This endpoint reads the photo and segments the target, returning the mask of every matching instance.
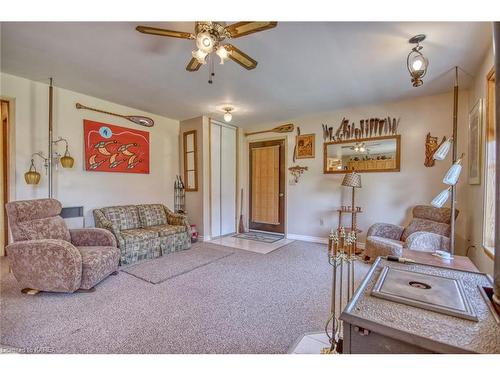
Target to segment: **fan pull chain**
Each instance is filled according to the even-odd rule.
[[[209,57],[209,63],[208,61],[209,67],[209,78],[208,83],[210,84],[214,83],[213,82],[212,76],[213,78],[215,76],[214,67],[214,59],[212,55],[213,54],[209,54],[208,59]]]

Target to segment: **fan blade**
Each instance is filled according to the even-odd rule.
[[[225,27],[226,31],[228,31],[231,37],[232,38],[236,38],[273,28],[277,26],[277,22],[273,21],[246,21],[242,22],[239,22]]]
[[[194,58],[192,58],[189,62],[186,67],[186,70],[191,72],[198,71],[200,67],[202,64],[198,62],[199,61]]]
[[[193,39],[196,37],[192,33],[176,31],[164,29],[145,26],[138,26],[137,25],[136,30],[142,33],[155,35],[162,36],[172,37],[186,39]]]
[[[228,52],[229,56],[230,59],[234,61],[248,70],[250,70],[254,69],[257,65],[257,61],[256,61],[246,54],[234,46],[230,44],[227,44],[224,46]]]

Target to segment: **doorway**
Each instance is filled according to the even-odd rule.
[[[249,229],[256,230],[279,233],[284,233],[285,229],[285,217],[284,213],[285,201],[285,185],[286,181],[285,164],[285,140],[270,140],[266,141],[254,142],[249,144]]]
[[[9,102],[2,100],[0,103],[0,123],[1,127],[0,132],[0,153],[1,157],[0,164],[0,177],[2,180],[2,185],[0,188],[0,204],[1,208],[0,219],[0,256],[6,255],[5,248],[8,242],[8,222],[5,207],[5,203],[8,202],[8,194],[9,196],[8,187],[8,153],[9,125]]]

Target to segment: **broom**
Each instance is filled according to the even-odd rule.
[[[243,213],[242,215],[243,207],[243,187],[241,190],[241,194],[240,211],[239,223],[238,232],[241,233],[245,233],[245,229],[243,221]]]

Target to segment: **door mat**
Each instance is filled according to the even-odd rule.
[[[238,238],[268,243],[273,243],[280,240],[284,238],[284,235],[271,234],[269,233],[254,232],[250,232],[237,234],[232,237]]]

